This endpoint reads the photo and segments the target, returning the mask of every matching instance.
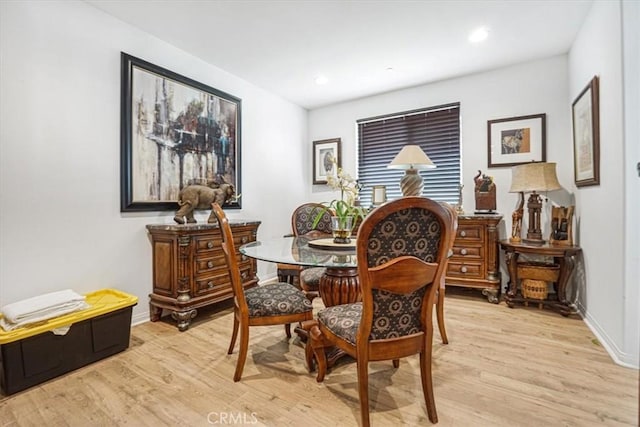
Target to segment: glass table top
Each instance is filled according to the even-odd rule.
[[[240,253],[252,258],[269,262],[291,264],[305,266],[314,266],[336,268],[352,268],[356,267],[356,254],[355,247],[347,249],[330,249],[310,247],[308,243],[314,240],[304,237],[284,237],[252,242],[244,245],[239,248]]]

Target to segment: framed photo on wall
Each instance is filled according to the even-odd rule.
[[[503,167],[532,162],[546,162],[546,114],[530,115],[492,120],[488,121],[488,167]]]
[[[178,202],[180,190],[189,185],[198,184],[215,188],[224,183],[233,184],[236,196],[241,193],[241,99],[122,52],[121,57],[121,212],[175,210],[179,208]],[[239,198],[225,203],[225,208],[240,208]]]
[[[599,171],[599,81],[597,76],[595,76],[577,97],[572,105],[573,137],[574,159],[574,173],[576,186],[580,187],[600,184]]]
[[[341,145],[341,138],[334,138],[325,140],[313,141],[313,184],[327,184],[327,177],[334,175],[337,173],[336,167],[341,167],[341,157],[340,153]]]

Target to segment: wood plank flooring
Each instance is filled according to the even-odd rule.
[[[251,328],[249,353],[242,380],[235,384],[232,379],[238,354],[226,355],[232,322],[229,306],[210,310],[202,310],[188,331],[181,334],[169,319],[154,323],[148,322],[132,328],[131,346],[127,351],[14,395],[0,397],[0,426],[196,426],[219,425],[294,426],[358,426],[359,406],[355,364],[346,360],[330,371],[324,383],[318,384],[305,368],[303,345],[297,337],[287,341],[283,327]],[[532,308],[507,308],[504,303],[492,305],[475,291],[448,292],[445,312],[450,345],[442,345],[436,328],[433,360],[434,388],[440,426],[638,426],[638,371],[615,365],[579,317],[565,318],[554,312]],[[402,359],[397,371],[390,362],[370,363],[371,422],[373,426],[429,425],[421,390],[418,356]],[[313,305],[319,309],[322,303],[317,299]]]

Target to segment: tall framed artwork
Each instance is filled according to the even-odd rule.
[[[200,184],[214,188],[224,183],[233,184],[236,194],[241,194],[241,99],[123,52],[121,56],[121,212],[177,210],[180,189],[192,184]],[[224,206],[232,208],[240,208],[240,200],[236,198]]]
[[[599,82],[598,76],[594,76],[573,102],[572,107],[573,135],[574,161],[574,174],[576,186],[581,187],[600,184],[599,169]]]
[[[531,115],[499,119],[488,121],[488,167],[503,167],[532,162],[546,162],[546,114]]]
[[[341,157],[340,153],[341,143],[341,138],[330,139],[315,141],[313,143],[313,184],[327,184],[327,176],[330,176],[337,174],[336,167],[341,167]]]

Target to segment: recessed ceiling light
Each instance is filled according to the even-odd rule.
[[[468,40],[473,43],[477,43],[483,41],[488,37],[489,29],[486,27],[480,27],[472,32],[469,36]]]
[[[327,83],[328,83],[328,78],[322,75],[318,75],[315,79],[315,83],[318,85],[323,85]]]

